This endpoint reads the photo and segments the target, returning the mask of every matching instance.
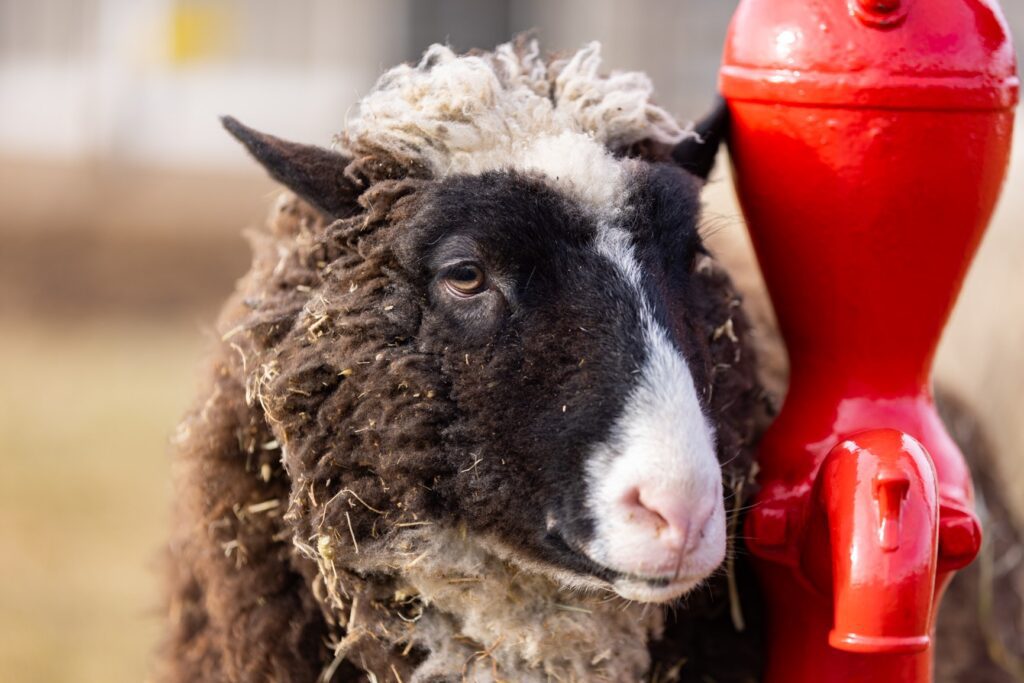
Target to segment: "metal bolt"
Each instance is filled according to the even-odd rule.
[[[978,552],[980,545],[980,533],[975,521],[969,517],[952,516],[942,519],[940,527],[940,552],[943,559],[950,561],[960,561],[969,562]]]
[[[849,6],[852,14],[867,26],[883,29],[893,28],[903,23],[907,16],[910,0],[849,0]]]

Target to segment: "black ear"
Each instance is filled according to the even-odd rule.
[[[683,168],[703,180],[707,180],[714,165],[719,146],[728,137],[729,121],[729,114],[726,101],[718,96],[713,110],[695,125],[693,131],[698,137],[689,137],[677,144],[672,153],[673,159]]]
[[[289,142],[247,127],[232,117],[224,115],[221,119],[222,124],[236,139],[240,141],[269,174],[329,217],[340,218],[351,216],[359,210],[357,202],[359,187],[344,174],[351,160],[342,154],[319,147]]]

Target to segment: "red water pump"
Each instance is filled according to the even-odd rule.
[[[719,83],[732,115],[731,151],[736,188],[791,359],[791,383],[782,411],[760,445],[760,489],[746,531],[768,605],[766,682],[931,681],[933,625],[939,601],[952,572],[970,562],[978,552],[982,532],[972,509],[972,486],[963,458],[935,412],[929,377],[937,343],[999,194],[1006,171],[1019,86],[1008,29],[995,0],[742,0],[730,26]]]

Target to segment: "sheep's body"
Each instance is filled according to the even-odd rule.
[[[239,343],[242,326],[275,340],[281,320],[304,309],[303,297],[294,297],[293,307],[253,321],[252,300],[306,279],[297,264],[315,262],[327,226],[320,215],[298,199],[282,196],[270,220],[270,234],[253,235],[254,266],[223,313],[219,326],[225,338],[212,368],[213,383],[199,406],[182,424],[178,434],[176,535],[172,541],[171,632],[161,664],[165,681],[247,680],[311,681],[327,672],[337,680],[400,680],[492,680],[540,681],[555,680],[639,680],[652,671],[658,681],[688,659],[686,681],[704,671],[757,671],[757,656],[750,637],[733,633],[725,576],[716,578],[681,611],[667,616],[661,607],[626,602],[605,593],[572,591],[508,558],[512,551],[429,516],[408,499],[398,508],[356,476],[335,484],[333,499],[310,483],[297,489],[281,462],[295,455],[284,455],[272,425],[302,418],[302,410],[275,405],[265,385],[267,369],[254,368],[252,348]],[[400,377],[388,377],[375,357],[395,350],[385,343],[363,352],[388,386],[388,401],[395,402],[394,387],[408,383],[399,393],[414,407],[426,401],[428,377],[417,386],[407,360]],[[395,546],[374,539],[385,525],[411,525]],[[367,411],[369,387],[363,386],[339,413]],[[340,530],[330,536],[293,531],[297,519]],[[721,386],[723,403],[747,395],[750,385]],[[724,288],[724,275],[708,262],[708,279]],[[337,416],[356,439],[360,420]],[[719,352],[732,358],[734,343],[723,337]],[[732,465],[740,478],[748,462],[743,455]],[[300,400],[310,392],[292,383]],[[289,505],[307,508],[299,515],[288,512]],[[734,324],[741,334],[745,325],[737,314]],[[696,650],[717,637],[712,649]],[[745,617],[756,618],[752,601]],[[309,536],[327,541],[307,543]]]
[[[554,344],[542,335],[543,363],[534,356],[504,358],[485,347],[444,360],[450,341],[431,342],[418,290],[403,272],[401,242],[444,196],[432,188],[437,178],[455,177],[453,212],[462,210],[458,177],[491,178],[467,196],[470,202],[506,187],[552,205],[540,220],[597,222],[598,251],[620,259],[619,236],[599,236],[634,209],[620,205],[624,199],[655,207],[663,200],[635,193],[637,163],[611,156],[632,147],[656,160],[687,134],[648,99],[651,84],[640,74],[599,75],[595,45],[564,62],[548,64],[530,42],[500,47],[494,54],[459,58],[443,47],[432,48],[418,67],[399,67],[383,77],[341,139],[358,204],[319,202],[340,220],[332,221],[294,196],[283,196],[270,222],[270,233],[253,236],[254,262],[219,321],[223,337],[210,392],[179,432],[177,535],[172,544],[172,630],[164,661],[167,680],[404,680],[626,681],[668,676],[688,657],[687,672],[697,675],[716,650],[695,644],[733,631],[721,575],[693,600],[676,627],[659,607],[626,602],[565,570],[552,571],[515,525],[546,502],[506,463],[515,453],[463,447],[465,431],[497,445],[502,424],[530,418],[514,411],[553,395],[560,415],[599,433],[620,396],[601,396],[599,367],[614,357],[613,339],[587,347],[605,312],[579,310]],[[688,286],[690,325],[705,404],[683,420],[714,414],[718,454],[738,506],[750,466],[750,449],[765,407],[745,340],[746,324],[728,279],[709,257],[701,257]],[[475,413],[490,404],[493,384],[512,379],[528,385],[558,382],[537,396],[513,398],[493,417],[460,426],[454,394]],[[712,669],[756,670],[756,663],[720,647]],[[667,645],[652,664],[651,644],[663,636]],[[621,272],[627,281],[639,279],[634,262]],[[600,408],[591,418],[584,398]],[[553,191],[565,199],[541,200]],[[687,198],[679,210],[696,210]]]

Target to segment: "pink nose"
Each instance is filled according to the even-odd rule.
[[[695,540],[691,536],[694,529],[700,531],[702,524],[694,524],[705,520],[693,520],[694,510],[682,500],[683,496],[673,492],[647,487],[633,487],[622,497],[623,511],[632,523],[651,532],[660,544],[670,551],[686,551]]]

